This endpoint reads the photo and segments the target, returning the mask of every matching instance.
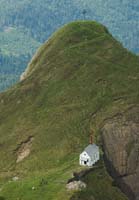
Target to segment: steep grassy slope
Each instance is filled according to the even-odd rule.
[[[85,19],[89,20],[94,20],[98,21],[108,27],[110,31],[125,47],[138,54],[139,50],[139,4],[138,0],[116,0],[118,1],[112,0],[92,0],[25,0],[0,0],[0,59],[0,92],[6,89],[15,83],[20,75],[24,70],[27,64],[38,47],[42,43],[49,38],[49,37],[55,30],[59,28],[65,24],[70,22],[74,20],[81,20]],[[7,72],[6,75],[10,75],[10,78],[6,77],[6,85],[2,77],[5,75],[5,71]],[[82,14],[84,10],[86,14]]]
[[[99,144],[100,129],[105,119],[114,115],[119,111],[123,111],[132,105],[137,104],[138,100],[138,75],[139,59],[135,56],[125,50],[108,32],[106,28],[95,22],[90,21],[86,22],[77,22],[67,25],[54,34],[39,50],[32,60],[24,75],[24,80],[5,93],[0,94],[0,164],[1,190],[0,195],[7,200],[16,199],[31,200],[40,199],[68,199],[73,195],[65,191],[65,184],[73,171],[81,169],[78,165],[78,158],[79,154],[88,143],[90,131],[94,128],[96,140]],[[91,194],[97,200],[114,199],[127,199],[116,187],[112,186],[112,179],[108,176],[102,161],[101,167],[87,180],[89,185],[86,193],[91,200]],[[23,150],[22,146],[26,143],[32,141],[32,146],[28,146],[31,150],[30,155],[21,162],[16,163],[17,159]],[[14,176],[20,176],[19,182],[7,182]],[[35,190],[30,189],[34,186]],[[43,181],[42,178],[48,182]]]

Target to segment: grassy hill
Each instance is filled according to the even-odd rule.
[[[0,0],[0,17],[1,15],[0,22],[0,91],[7,89],[17,81],[21,73],[24,71],[27,64],[38,47],[46,40],[47,40],[52,33],[63,25],[72,21],[85,19],[88,20],[94,20],[98,21],[108,27],[113,36],[123,43],[123,45],[135,53],[139,53],[139,41],[138,37],[139,33],[139,4],[138,0],[133,0],[131,3],[131,0],[116,0],[118,1],[110,0],[105,0],[105,4],[103,0],[86,0],[84,3],[84,0],[21,0],[23,1],[15,0]],[[6,76],[6,84],[3,80],[3,76]],[[86,14],[82,14],[84,10]]]
[[[90,200],[94,197],[97,200],[125,200],[126,198],[117,187],[114,186],[113,181],[106,171],[102,157],[98,167],[94,171],[87,179],[88,186],[86,190],[75,195],[66,191],[65,186],[67,181],[71,176],[73,171],[81,170],[78,163],[79,154],[88,143],[90,131],[95,130],[95,141],[101,146],[100,134],[100,130],[105,119],[125,110],[130,106],[138,103],[138,76],[139,58],[123,48],[121,44],[114,39],[105,27],[95,22],[89,21],[86,22],[78,21],[65,26],[55,33],[39,50],[34,56],[25,73],[24,80],[6,92],[0,94],[0,159],[0,196],[7,200],[15,199],[26,200],[44,200],[79,199]],[[14,176],[20,177],[17,182],[11,181]],[[18,162],[24,155],[29,155],[20,162]]]

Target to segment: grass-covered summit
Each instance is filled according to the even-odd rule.
[[[33,58],[24,75],[24,79],[7,92],[0,94],[0,164],[1,190],[0,195],[7,200],[15,199],[32,200],[43,200],[47,199],[53,200],[70,199],[72,194],[66,192],[65,187],[66,180],[71,177],[72,172],[79,169],[78,158],[79,154],[88,143],[90,131],[95,130],[96,143],[100,144],[100,129],[105,119],[125,110],[131,105],[137,104],[138,100],[138,74],[139,60],[137,56],[133,55],[122,47],[111,35],[106,28],[96,22],[88,21],[86,22],[81,21],[68,24],[54,34],[39,50]],[[108,175],[103,165],[91,175],[87,178],[88,186],[87,190],[80,194],[80,199],[90,199],[92,195],[97,200],[113,199],[114,200],[126,199],[116,187],[112,186],[112,180]],[[13,176],[18,176],[21,178],[16,182],[8,182]],[[26,158],[21,160],[26,154]],[[32,187],[37,188],[32,191]],[[48,181],[42,181],[42,178]]]
[[[0,60],[0,91],[4,91],[12,85],[18,81],[20,74],[24,71],[27,64],[40,44],[44,43],[45,40],[49,38],[52,33],[57,29],[66,24],[74,20],[94,20],[98,21],[106,26],[115,37],[127,48],[133,52],[139,54],[139,41],[138,37],[139,33],[139,0],[134,0],[131,4],[131,0],[110,0],[105,0],[105,4],[103,0],[83,0],[21,0],[0,0]]]

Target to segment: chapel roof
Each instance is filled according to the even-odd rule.
[[[84,151],[87,152],[88,155],[91,156],[92,156],[93,153],[99,150],[99,147],[95,144],[89,144],[85,149]]]

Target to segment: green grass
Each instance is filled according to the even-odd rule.
[[[50,168],[49,172],[41,173],[32,173],[29,178],[24,178],[22,177],[19,181],[15,182],[11,181],[10,182],[1,184],[2,190],[2,191],[1,195],[5,197],[5,199],[9,200],[13,200],[17,199],[22,200],[38,200],[36,199],[45,200],[43,199],[52,200],[59,200],[63,199],[68,200],[66,199],[76,200],[80,199],[81,200],[85,200],[92,199],[92,196],[94,199],[101,200],[116,200],[118,199],[125,200],[127,199],[115,185],[114,187],[114,182],[110,176],[108,174],[102,162],[99,163],[91,174],[87,175],[83,180],[87,184],[87,188],[80,192],[76,192],[76,193],[66,191],[66,183],[68,179],[71,175],[73,171],[73,165],[75,164],[76,169],[79,170],[78,166],[77,168],[77,163],[72,160],[72,164],[69,162],[64,163],[58,168],[51,170]]]
[[[78,157],[80,153],[88,143],[90,132],[94,128],[96,140],[99,144],[100,130],[105,119],[113,116],[119,112],[123,112],[131,106],[138,103],[138,76],[139,58],[126,50],[109,34],[105,27],[95,22],[89,21],[87,22],[75,22],[65,26],[57,32],[41,47],[32,60],[28,68],[25,80],[16,85],[5,93],[0,94],[0,118],[1,122],[0,131],[0,172],[1,178],[5,183],[4,189],[0,192],[0,196],[4,196],[7,200],[11,198],[16,199],[21,195],[20,199],[25,200],[33,200],[38,199],[38,196],[43,195],[42,199],[60,199],[69,199],[72,194],[67,194],[65,188],[65,184],[55,184],[51,180],[45,191],[40,188],[34,191],[30,189],[33,185],[37,186],[43,177],[53,177],[53,179],[65,181],[72,176],[72,171],[79,170]],[[102,183],[100,187],[96,179],[99,170],[87,178],[89,185],[94,176],[95,182],[92,182],[94,189],[92,192],[88,187],[88,195],[93,195],[96,199],[103,200],[112,199],[113,195],[117,193],[117,199],[120,200],[126,199],[120,191],[112,186],[112,181],[108,175],[105,176],[105,169]],[[30,156],[20,163],[16,165],[16,160],[17,156],[14,151],[21,142],[25,141],[30,136],[34,137]],[[6,183],[15,175],[22,177],[21,182],[17,183]],[[102,188],[102,194],[97,194]],[[108,189],[104,186],[108,184]],[[81,195],[85,195],[84,191]]]
[[[119,189],[113,185],[115,184],[113,179],[109,176],[105,168],[101,162],[96,166],[96,167],[92,173],[83,178],[83,181],[87,183],[87,188],[84,190],[80,192],[78,192],[72,196],[71,200],[95,200],[93,199],[102,200],[100,199],[113,200],[121,199],[125,200],[126,199],[125,195],[122,195]]]
[[[41,200],[46,199],[50,200],[52,199],[56,200],[60,200],[61,198],[66,199],[70,198],[72,195],[72,193],[68,193],[65,186],[68,179],[72,172],[71,164],[69,161],[67,165],[67,163],[63,163],[61,166],[54,169],[50,169],[49,172],[39,173],[33,173],[27,178],[20,177],[22,178],[18,181],[16,182],[10,181],[12,182],[6,182],[0,185],[3,187],[1,195],[5,197],[8,200],[14,200],[18,198],[18,199],[22,200],[22,199],[26,200],[30,199],[31,200],[39,199]],[[34,189],[31,188],[35,187],[34,188]]]

